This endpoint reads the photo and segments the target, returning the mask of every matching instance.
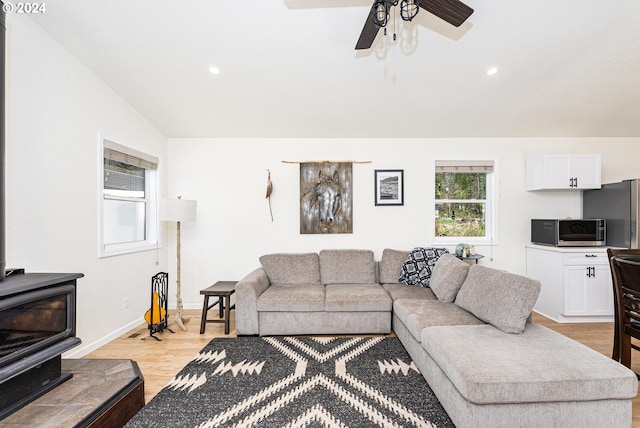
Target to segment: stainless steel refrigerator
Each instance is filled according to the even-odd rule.
[[[583,191],[583,218],[601,218],[606,220],[606,245],[625,248],[638,248],[638,216],[639,212],[638,205],[639,201],[640,179],[634,179],[620,182],[602,185],[601,189],[587,190]]]

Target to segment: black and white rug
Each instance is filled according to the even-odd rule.
[[[187,427],[202,428],[225,427],[428,427],[455,427],[398,339],[393,337],[318,337],[312,338],[290,337],[241,337],[236,339],[214,339],[125,426],[130,428],[149,427]]]

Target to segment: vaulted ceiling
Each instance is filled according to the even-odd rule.
[[[353,50],[373,0],[57,0],[47,3],[46,13],[32,16],[34,20],[169,137],[469,137],[640,136],[640,3],[636,0],[526,0],[465,0],[476,11],[457,29],[423,10],[412,22],[400,21],[399,12],[392,14],[386,38],[381,30],[369,51]],[[216,65],[221,73],[215,76],[208,69]],[[491,66],[499,69],[492,77],[486,73]]]

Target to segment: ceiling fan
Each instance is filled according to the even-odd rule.
[[[420,8],[422,8],[454,26],[458,27],[472,14],[474,10],[465,4],[458,0],[400,0],[400,13],[403,20],[410,21],[416,16]],[[378,32],[381,27],[385,27],[389,19],[389,11],[392,6],[396,6],[399,0],[375,0],[372,6],[355,48],[356,50],[367,49],[371,47]]]

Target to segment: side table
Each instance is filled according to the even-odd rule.
[[[475,254],[473,255],[469,255],[465,257],[461,256],[455,256],[462,260],[470,260],[475,261],[475,264],[478,264],[478,260],[485,257],[484,256],[484,255],[479,254]]]
[[[200,335],[205,332],[206,323],[225,323],[225,334],[229,334],[230,310],[236,306],[230,304],[230,297],[235,291],[235,286],[238,281],[218,281],[207,288],[200,291],[200,295],[204,295],[204,299],[200,331]],[[213,320],[207,319],[207,313],[214,305],[219,305],[219,319],[215,319]],[[209,297],[218,297],[217,301],[209,305]]]

